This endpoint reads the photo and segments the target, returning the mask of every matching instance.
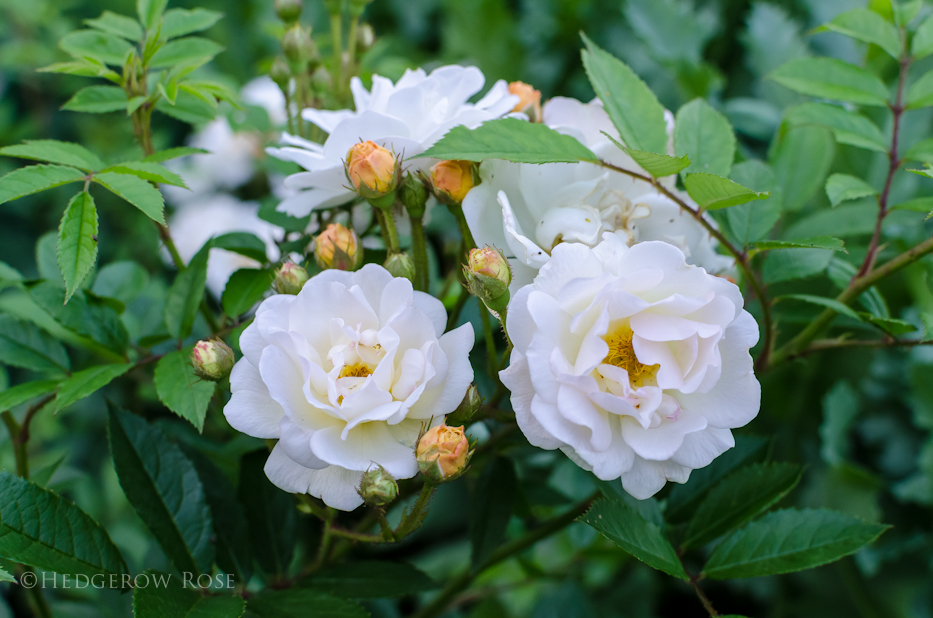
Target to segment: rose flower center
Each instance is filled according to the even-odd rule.
[[[350,377],[365,378],[372,374],[371,369],[364,363],[360,362],[352,365],[344,365],[339,372],[338,378]]]
[[[629,327],[624,326],[602,337],[609,347],[609,352],[602,362],[608,364],[625,369],[628,374],[631,388],[639,388],[654,378],[660,365],[645,365],[638,360],[632,343],[633,333]]]

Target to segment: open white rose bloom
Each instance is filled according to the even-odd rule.
[[[575,242],[594,247],[606,232],[613,233],[628,245],[641,241],[660,240],[675,245],[685,253],[689,262],[716,274],[731,268],[733,260],[716,252],[716,242],[699,222],[647,182],[588,163],[535,165],[486,160],[480,167],[481,184],[473,188],[464,200],[463,207],[470,229],[478,245],[493,245],[505,250],[513,267],[513,291],[530,282],[539,268],[549,260],[552,248],[560,242]],[[544,123],[557,131],[573,136],[603,160],[628,170],[641,171],[637,164],[603,133],[619,140],[619,135],[599,101],[584,104],[573,99],[558,97],[545,103],[543,114]],[[692,206],[691,198],[676,189],[674,176],[660,180],[662,185]],[[668,112],[668,134],[673,133],[673,118]]]
[[[357,491],[362,473],[378,463],[397,479],[411,478],[418,472],[414,451],[420,431],[439,422],[460,404],[474,376],[468,357],[475,339],[469,323],[445,334],[446,313],[440,301],[424,293],[414,292],[408,279],[393,278],[383,267],[371,264],[354,273],[329,269],[308,281],[298,296],[276,295],[261,303],[253,323],[243,332],[239,342],[244,355],[230,375],[232,396],[224,411],[231,425],[249,436],[279,439],[264,468],[270,480],[285,491],[311,494],[336,509],[351,510],[363,503]]]
[[[508,85],[503,81],[497,82],[484,97],[474,104],[468,100],[483,89],[485,78],[477,68],[452,65],[436,69],[428,75],[422,69],[410,70],[395,84],[383,77],[373,76],[373,89],[367,92],[359,78],[353,78],[351,85],[356,110],[331,111],[311,109],[303,110],[303,117],[330,134],[323,145],[286,134],[282,138],[287,147],[267,149],[271,156],[297,163],[308,171],[290,175],[285,182],[286,188],[298,191],[279,205],[278,210],[297,216],[305,216],[314,209],[340,205],[355,198],[357,194],[350,190],[344,169],[344,161],[350,148],[361,141],[371,141],[407,158],[420,154],[456,125],[474,128],[483,122],[509,113],[518,101],[518,97],[509,94]],[[411,170],[430,167],[431,160],[420,159],[408,163]]]
[[[686,482],[692,469],[701,468],[735,444],[730,429],[744,426],[759,413],[760,391],[749,350],[758,340],[758,324],[743,307],[743,298],[737,285],[686,263],[684,254],[671,244],[657,241],[639,243],[629,248],[617,234],[607,233],[594,249],[580,243],[560,243],[531,285],[522,288],[511,301],[506,325],[514,345],[509,367],[499,375],[509,389],[518,424],[531,444],[548,449],[561,449],[575,462],[604,480],[621,479],[624,489],[637,499],[649,498],[662,488],[667,480]]]

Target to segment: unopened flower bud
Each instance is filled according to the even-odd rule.
[[[291,79],[291,72],[287,62],[283,57],[277,56],[271,65],[269,74],[274,83],[284,92],[288,92]]]
[[[445,425],[439,425],[426,432],[419,441],[416,451],[416,456],[419,468],[428,482],[439,483],[454,479],[460,475],[466,468],[472,454],[468,440],[464,433],[464,427],[452,427]]]
[[[398,495],[398,487],[395,480],[382,466],[377,464],[376,468],[371,468],[363,473],[359,489],[359,494],[366,503],[378,506],[383,506],[395,500]]]
[[[297,295],[309,278],[308,272],[300,266],[292,262],[287,262],[280,266],[276,271],[272,286],[273,290],[279,294],[286,294]]]
[[[281,46],[285,56],[295,69],[303,70],[304,66],[314,55],[316,48],[307,30],[298,23],[296,23],[287,30],[282,39]]]
[[[400,202],[404,205],[410,216],[417,218],[422,218],[425,212],[428,195],[427,189],[422,181],[413,174],[408,174],[400,184],[398,188],[397,195]]]
[[[375,42],[375,33],[373,27],[369,24],[362,24],[359,28],[357,43],[357,55],[361,56],[370,49],[372,48]]]
[[[384,268],[394,277],[402,277],[413,281],[415,276],[415,266],[412,260],[407,253],[394,253],[389,255],[384,264]]]
[[[438,163],[431,167],[431,178],[437,200],[447,204],[460,204],[474,185],[473,172],[473,165],[470,161],[446,160]]]
[[[219,339],[200,340],[192,349],[191,362],[195,373],[198,377],[206,380],[217,381],[227,377],[234,366],[234,354],[231,348]]]
[[[374,0],[349,0],[348,11],[351,17],[357,17],[361,16],[366,6]]]
[[[509,300],[509,293],[508,288],[511,282],[511,269],[505,256],[501,251],[493,247],[486,246],[482,248],[475,248],[470,251],[467,264],[462,267],[467,286],[471,293],[484,302],[489,309],[498,312],[506,308]]]
[[[394,191],[398,183],[399,172],[397,158],[391,151],[370,141],[355,144],[347,153],[345,164],[345,169],[347,177],[359,194],[366,199],[377,199],[385,196]]]
[[[518,81],[509,83],[509,91],[511,94],[519,97],[519,101],[512,111],[526,114],[532,123],[542,122],[541,93],[528,84]]]
[[[277,16],[283,21],[288,24],[298,21],[303,8],[303,4],[302,0],[275,0],[274,6]]]
[[[324,4],[326,9],[331,16],[340,15],[342,11],[342,7],[344,3],[344,0],[324,0]]]
[[[331,223],[314,239],[314,253],[315,261],[321,269],[336,269],[348,271],[354,271],[362,265],[363,253],[359,237],[354,231],[345,227],[339,223]]]
[[[475,385],[471,385],[458,408],[448,415],[445,422],[455,426],[460,425],[465,425],[471,420],[482,404],[482,399]]]

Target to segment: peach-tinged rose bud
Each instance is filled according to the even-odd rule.
[[[315,238],[314,245],[314,256],[317,263],[322,269],[336,269],[348,271],[356,270],[362,263],[363,253],[359,239],[355,232],[338,223],[333,223],[328,225],[324,231]]]
[[[192,350],[191,361],[196,375],[202,379],[215,381],[220,380],[230,374],[234,364],[234,354],[231,348],[219,339],[213,339],[199,341]]]
[[[525,113],[531,122],[542,122],[541,93],[530,85],[519,81],[509,83],[509,90],[511,94],[519,97],[519,101],[512,111]]]
[[[363,198],[369,199],[383,197],[395,189],[398,181],[398,163],[394,154],[385,148],[370,141],[355,144],[348,152],[345,165],[347,177]]]
[[[440,483],[457,477],[464,471],[469,461],[471,454],[468,438],[464,435],[464,427],[451,427],[444,425],[439,425],[426,432],[419,441],[416,452],[419,468],[429,482]]]
[[[304,284],[309,280],[309,276],[306,270],[300,266],[292,262],[286,262],[276,271],[274,279],[272,283],[272,287],[278,294],[288,294],[297,295],[301,290]]]
[[[446,160],[435,164],[431,169],[431,178],[437,198],[441,201],[450,204],[460,204],[474,185],[472,163],[468,161]]]
[[[486,246],[482,248],[475,248],[470,251],[467,264],[463,268],[465,281],[470,292],[481,300],[492,310],[498,312],[506,308],[509,300],[509,294],[508,287],[511,282],[511,269],[505,256],[501,251],[493,247]]]

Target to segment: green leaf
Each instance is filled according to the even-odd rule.
[[[233,273],[226,284],[221,300],[224,311],[228,316],[234,317],[242,315],[259,302],[270,288],[275,272],[271,269],[260,269],[244,268]]]
[[[86,337],[117,353],[122,361],[128,342],[128,334],[119,316],[112,308],[89,297],[86,299],[82,292],[76,293],[66,306],[64,303],[64,290],[60,287],[46,282],[30,288],[30,296],[46,313],[68,329]],[[43,327],[64,341],[65,337],[43,323]]]
[[[137,21],[128,17],[108,11],[104,11],[99,18],[85,20],[85,24],[109,34],[135,41],[142,39],[143,35],[142,29]]]
[[[790,492],[798,483],[802,474],[802,467],[787,463],[754,464],[739,470],[724,479],[709,492],[688,523],[683,543],[684,548],[701,546],[746,523],[773,505]]]
[[[560,162],[597,161],[597,156],[574,138],[557,132],[542,124],[528,122],[514,118],[487,121],[473,131],[461,125],[455,127],[429,149],[415,158],[432,158],[480,162],[486,159],[502,159],[514,162],[538,164]]]
[[[294,497],[272,485],[263,469],[270,454],[265,447],[247,454],[241,458],[238,491],[239,501],[243,506],[248,524],[248,536],[252,553],[256,561],[265,573],[285,575],[292,559],[296,544],[296,510],[294,504]]]
[[[925,163],[933,163],[933,138],[927,138],[913,144],[903,155],[904,159],[908,159]]]
[[[777,249],[769,252],[763,267],[763,278],[766,283],[772,283],[809,277],[819,274],[825,271],[833,257],[833,251],[822,249],[806,249],[795,248],[791,249]]]
[[[14,583],[18,583],[14,577],[1,568],[0,569],[0,582]]]
[[[635,150],[625,146],[603,131],[603,133],[608,138],[627,154],[644,170],[652,176],[656,178],[660,178],[676,174],[690,165],[690,160],[688,156],[674,157],[667,155]]]
[[[93,180],[133,205],[156,222],[164,225],[164,201],[161,193],[147,181],[130,174],[111,172],[102,172],[95,175]]]
[[[880,317],[867,313],[860,313],[863,320],[877,327],[886,333],[893,336],[898,336],[916,331],[917,327],[913,324],[904,320],[896,319],[888,317]]]
[[[907,26],[917,15],[923,3],[923,0],[892,0],[891,5],[895,26]]]
[[[30,481],[42,487],[47,487],[51,479],[59,468],[66,458],[66,454],[62,456],[52,463],[30,472]]]
[[[104,529],[80,508],[56,494],[4,470],[0,475],[0,555],[10,560],[56,573],[85,575],[110,574],[122,575],[129,572],[126,563]]]
[[[136,5],[138,14],[140,21],[147,30],[155,28],[159,23],[165,10],[168,0],[137,0]]]
[[[158,163],[186,156],[197,154],[210,154],[209,151],[200,148],[182,147],[177,147],[158,152],[143,159],[144,162],[154,162]]]
[[[474,568],[480,567],[485,561],[499,546],[505,538],[507,527],[513,511],[517,489],[517,480],[514,467],[510,459],[503,457],[497,457],[490,462],[472,496],[470,517],[471,561]]]
[[[217,106],[218,101],[226,101],[230,103],[235,107],[240,108],[236,94],[224,85],[215,82],[190,80],[179,83],[179,88],[183,91],[187,92],[207,103],[213,107]]]
[[[759,241],[752,244],[755,249],[760,250],[789,249],[795,248],[810,249],[826,249],[834,251],[840,251],[844,253],[848,253],[844,246],[844,241],[840,239],[829,236],[821,236],[812,238],[795,240],[775,240]]]
[[[34,165],[13,170],[0,178],[0,204],[14,200],[32,194],[73,182],[84,180],[85,174],[79,170],[69,167],[57,165]]]
[[[728,176],[731,170],[736,151],[736,139],[729,121],[704,100],[698,98],[678,109],[675,122],[674,139],[675,150],[678,155],[688,155],[690,164],[683,173],[703,172],[719,176]]]
[[[176,277],[167,295],[164,310],[165,321],[169,334],[178,339],[183,339],[190,335],[199,306],[204,293],[206,282],[208,257],[212,244],[209,240],[199,251]]]
[[[133,595],[133,618],[238,618],[243,615],[247,603],[241,596],[205,596],[196,590],[184,587],[182,578],[152,570],[148,570],[136,577],[142,582],[148,581],[148,585],[136,585]]]
[[[794,212],[800,210],[823,186],[835,153],[835,141],[830,130],[817,126],[800,126],[782,129],[770,150],[769,159],[778,181],[778,185],[782,190],[782,199],[785,210]]]
[[[65,103],[61,109],[78,112],[95,113],[104,113],[125,110],[128,102],[126,94],[122,88],[115,86],[90,86],[80,90]]]
[[[829,510],[800,510],[788,509],[771,513],[733,534],[715,549],[704,568],[705,575],[712,579],[728,579],[780,574],[808,569],[837,560],[854,552],[878,538],[889,526],[866,523],[856,518]]]
[[[145,269],[137,263],[130,261],[111,262],[99,270],[92,286],[92,292],[99,296],[115,299],[125,304],[129,303],[141,294],[148,284],[149,276]]]
[[[276,591],[268,590],[259,593],[248,600],[248,611],[260,618],[309,618],[309,608],[313,608],[313,618],[369,618],[370,614],[364,608],[350,600],[340,598],[312,589],[293,588],[293,589]]]
[[[374,560],[356,560],[351,563],[347,563],[330,566],[301,581],[301,587],[317,590],[340,597],[351,598],[374,598],[393,597],[416,594],[437,588],[438,584],[422,571],[409,563]]]
[[[0,361],[8,365],[39,371],[51,371],[57,373],[66,373],[71,366],[65,349],[58,340],[31,323],[18,320],[8,315],[0,314]]]
[[[161,183],[188,189],[184,181],[178,174],[171,171],[159,163],[146,161],[136,161],[132,162],[125,162],[105,168],[104,172],[113,172],[123,174],[129,174],[154,183]]]
[[[837,142],[880,152],[886,152],[889,146],[879,128],[870,120],[859,114],[845,110],[841,107],[825,103],[806,103],[789,109],[785,113],[785,122],[792,126],[820,125],[829,128],[833,133]]]
[[[94,393],[131,369],[134,364],[128,363],[126,364],[112,364],[98,365],[75,373],[61,384],[57,395],[53,403],[56,412],[63,410],[68,406]]]
[[[174,413],[191,422],[201,433],[209,404],[214,392],[214,383],[200,379],[194,373],[190,358],[191,348],[170,352],[159,360],[154,373],[154,382],[159,399]]]
[[[735,446],[714,460],[709,466],[692,471],[688,483],[673,485],[669,495],[665,518],[670,522],[676,524],[685,522],[691,517],[710,489],[733,470],[764,459],[767,453],[768,441],[764,438],[756,436],[736,436]]]
[[[861,317],[852,309],[846,305],[834,299],[806,294],[787,294],[778,298],[779,300],[786,299],[797,300],[831,309],[837,313],[850,317],[858,321],[862,321]]]
[[[205,30],[212,26],[223,17],[222,13],[199,8],[191,10],[176,8],[165,12],[162,20],[161,37],[169,39]]]
[[[173,118],[195,125],[203,124],[214,119],[217,113],[216,105],[213,106],[187,92],[179,92],[174,104],[170,104],[166,99],[161,98],[157,101],[155,109]]]
[[[101,77],[106,79],[115,83],[119,83],[121,78],[117,73],[110,69],[102,62],[96,59],[86,57],[79,60],[67,62],[56,63],[37,69],[37,72],[59,73],[89,77]]]
[[[70,200],[59,225],[57,259],[66,287],[65,304],[69,300],[93,268],[97,260],[98,246],[97,236],[98,230],[98,217],[95,203],[89,192],[81,192]]]
[[[67,34],[59,41],[59,47],[71,56],[79,59],[86,57],[97,58],[109,65],[122,66],[128,53],[133,49],[132,45],[122,38],[97,30],[79,30]]]
[[[25,383],[0,391],[0,412],[9,410],[19,405],[27,402],[38,397],[46,395],[56,390],[60,382],[59,380],[39,380]]]
[[[911,46],[911,53],[916,61],[933,53],[933,14],[922,22],[914,35]]]
[[[0,148],[0,155],[48,162],[77,168],[87,171],[98,170],[104,166],[103,162],[95,155],[79,144],[54,140],[28,140],[21,144]]]
[[[766,236],[780,218],[782,201],[780,193],[776,189],[776,176],[768,165],[761,161],[751,159],[739,163],[733,166],[730,179],[755,191],[772,193],[770,197],[759,202],[752,202],[731,207],[725,213],[733,237],[744,247],[750,242],[758,240]]]
[[[876,12],[868,9],[861,8],[851,10],[836,16],[832,21],[821,27],[816,31],[833,31],[869,44],[877,45],[895,59],[899,59],[901,55],[900,37],[896,28]]]
[[[832,206],[836,206],[844,201],[852,200],[875,195],[877,194],[873,187],[863,180],[854,176],[839,173],[831,175],[827,180],[826,185],[826,192]]]
[[[222,51],[223,47],[211,40],[199,37],[189,37],[165,43],[155,54],[147,66],[151,69],[171,67],[176,65],[197,62],[212,58]]]
[[[820,58],[803,58],[791,60],[769,74],[769,78],[792,90],[815,97],[845,101],[872,106],[886,106],[888,102],[888,89],[878,77],[861,68],[834,58],[818,57]]]
[[[648,86],[623,62],[597,46],[584,35],[582,36],[587,48],[582,53],[583,64],[595,92],[604,105],[609,116],[626,146],[642,152],[666,153],[668,138],[664,116],[664,109]]]
[[[214,553],[211,537],[213,533],[211,515],[205,499],[204,489],[192,464],[161,430],[131,413],[111,407],[109,411],[109,434],[115,467],[120,483],[127,498],[179,571],[195,573],[209,573]]]
[[[906,109],[916,109],[933,105],[933,72],[927,72],[910,86],[907,90],[906,97]]]
[[[644,519],[631,507],[619,500],[600,499],[579,519],[607,537],[624,550],[649,566],[662,571],[670,575],[685,580],[689,579],[674,549],[665,537],[660,527]]]
[[[755,200],[766,199],[771,195],[767,192],[755,192],[731,180],[710,174],[704,173],[692,173],[685,176],[684,182],[687,192],[702,209],[709,210],[725,208],[742,204]]]
[[[213,241],[212,247],[234,252],[254,260],[260,263],[264,263],[268,261],[265,242],[253,234],[244,232],[232,232],[216,237]]]
[[[823,420],[819,428],[821,443],[820,455],[827,464],[835,466],[843,463],[848,457],[850,448],[849,435],[852,424],[859,412],[859,402],[858,395],[847,382],[840,381],[827,393],[822,402],[823,412]]]

